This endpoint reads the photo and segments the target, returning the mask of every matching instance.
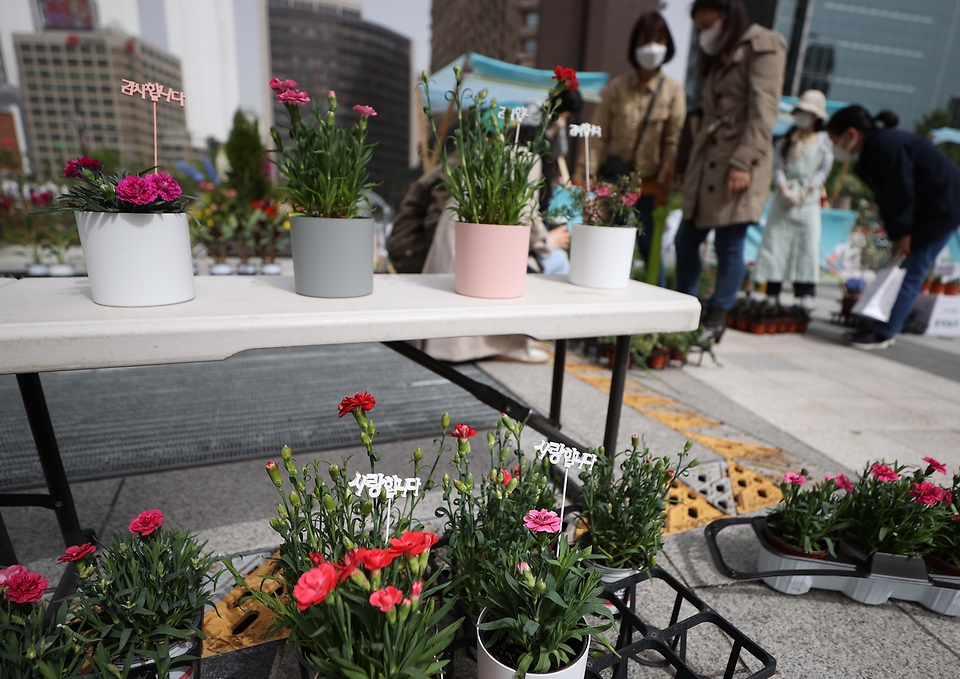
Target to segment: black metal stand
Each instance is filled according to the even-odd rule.
[[[25,506],[37,506],[51,509],[55,512],[65,546],[81,544],[83,537],[69,484],[66,476],[38,373],[17,374],[17,380],[48,490],[48,494],[0,494],[0,507]],[[11,564],[17,562],[12,543],[0,516],[0,563]]]
[[[561,415],[563,384],[564,380],[567,348],[567,340],[556,340],[551,394],[550,417],[551,422],[559,429],[561,428]]]
[[[631,345],[631,339],[629,335],[617,337],[616,342],[613,367],[610,388],[604,440],[605,451],[611,462],[615,459],[621,411],[624,393],[626,375]]]

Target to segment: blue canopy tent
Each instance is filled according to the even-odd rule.
[[[470,52],[459,57],[430,76],[430,106],[434,112],[445,111],[450,104],[446,97],[447,92],[454,90],[456,83],[454,66],[459,65],[463,72],[462,91],[478,93],[485,88],[489,91],[488,99],[496,98],[498,105],[515,107],[530,104],[538,105],[545,100],[548,92],[556,84],[552,70],[541,70],[512,64]],[[601,72],[579,72],[578,77],[580,94],[585,102],[599,103],[601,91],[609,79],[608,74]]]

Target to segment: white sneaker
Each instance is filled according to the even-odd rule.
[[[493,356],[493,360],[507,361],[532,364],[538,364],[547,362],[550,357],[546,351],[536,346],[529,346],[518,348],[505,353]]]

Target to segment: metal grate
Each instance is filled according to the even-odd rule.
[[[47,373],[41,378],[68,477],[73,481],[271,455],[285,443],[298,452],[333,449],[357,444],[357,428],[351,417],[338,421],[336,405],[342,397],[363,389],[377,396],[375,418],[381,441],[436,435],[441,413],[449,412],[454,422],[467,422],[476,428],[493,426],[500,415],[461,389],[377,343],[248,351],[221,362]],[[0,487],[6,490],[42,484],[42,474],[14,375],[0,376]],[[473,364],[458,367],[469,376],[505,392],[505,388]]]

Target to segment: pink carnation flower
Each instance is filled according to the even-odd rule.
[[[529,564],[524,561],[517,564],[517,569],[519,574],[523,574],[531,570]]]
[[[362,118],[367,118],[378,115],[372,106],[359,105],[354,105],[353,110],[359,112]]]
[[[0,569],[0,587],[3,587],[12,576],[18,573],[26,572],[27,570],[25,566],[19,564],[15,564],[8,567]]]
[[[537,532],[558,533],[561,527],[561,522],[558,515],[552,511],[543,509],[541,510],[531,510],[524,517],[524,523],[525,527],[532,531]]]
[[[896,481],[901,477],[893,469],[886,465],[878,463],[874,463],[871,467],[870,472],[873,475],[881,482],[891,482]]]
[[[791,472],[789,472],[784,475],[784,482],[794,485],[803,485],[807,480],[804,475]]]
[[[595,186],[593,190],[594,195],[598,198],[602,198],[609,197],[612,193],[612,189],[608,186],[601,184]]]
[[[939,503],[943,500],[943,491],[940,487],[925,481],[920,483],[914,483],[909,493],[912,498],[919,504],[924,505],[931,505]]]
[[[837,487],[849,493],[854,492],[854,486],[852,482],[843,474],[838,474],[835,479],[835,483]]]
[[[145,179],[151,183],[161,198],[165,201],[174,201],[182,195],[182,190],[179,184],[171,175],[164,173],[156,173],[147,176]]]
[[[939,472],[945,475],[947,474],[947,470],[945,465],[931,457],[924,457],[923,460],[928,463],[929,467],[934,471]]]
[[[130,175],[121,180],[116,187],[116,195],[120,200],[137,205],[146,205],[156,200],[158,193],[157,189],[153,183],[145,178],[134,175]]]
[[[276,93],[280,94],[288,90],[296,89],[297,85],[296,81],[289,79],[282,81],[277,78],[272,78],[269,83],[270,88]]]
[[[278,94],[277,98],[280,102],[285,103],[301,104],[310,102],[309,96],[304,92],[297,90],[288,90]]]
[[[636,204],[639,199],[640,195],[633,193],[629,193],[621,196],[621,200],[626,206],[631,207]]]

